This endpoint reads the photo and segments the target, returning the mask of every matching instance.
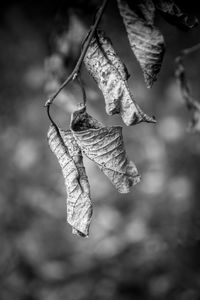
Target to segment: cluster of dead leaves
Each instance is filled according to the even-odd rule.
[[[85,237],[89,235],[89,229],[92,213],[92,204],[90,194],[90,187],[83,161],[83,154],[92,160],[109,179],[117,190],[121,193],[128,193],[131,187],[140,182],[140,176],[134,163],[128,160],[124,145],[122,133],[122,127],[118,126],[106,127],[87,113],[85,106],[80,106],[77,110],[72,113],[70,126],[69,130],[61,130],[53,121],[48,131],[48,140],[51,150],[56,156],[61,167],[65,183],[67,195],[67,221],[73,228],[72,232]],[[141,67],[147,87],[151,87],[155,81],[160,70],[164,54],[165,48],[164,38],[162,34],[155,24],[155,13],[157,9],[168,21],[181,27],[188,28],[194,27],[197,22],[195,18],[191,24],[189,21],[189,16],[181,11],[173,1],[167,0],[162,1],[158,0],[137,0],[133,2],[124,0],[117,0],[119,11],[124,23],[131,48]],[[135,125],[141,122],[156,123],[155,118],[147,115],[136,102],[129,88],[128,83],[129,74],[126,67],[114,49],[111,41],[102,30],[97,30],[92,40],[89,45],[87,52],[84,58],[84,64],[90,74],[94,79],[102,93],[105,100],[106,111],[108,115],[119,114],[124,122],[127,126]],[[187,98],[188,91],[184,92]],[[54,72],[61,72],[61,69]]]
[[[141,180],[136,167],[132,161],[128,161],[123,141],[122,132],[122,127],[118,126],[106,127],[91,116],[86,111],[86,107],[83,106],[73,113],[71,119],[70,129],[66,131],[59,129],[55,124],[51,124],[48,131],[48,140],[51,150],[55,154],[62,169],[67,193],[67,221],[73,227],[73,232],[82,236],[88,236],[92,212],[92,206],[90,198],[90,188],[87,175],[83,163],[83,154],[93,161],[110,180],[116,189],[121,193],[129,193],[130,187],[138,183]]]

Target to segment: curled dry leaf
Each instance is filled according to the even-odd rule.
[[[200,103],[195,99],[191,96],[190,90],[186,76],[185,71],[184,65],[183,64],[183,60],[181,56],[180,56],[176,58],[176,66],[175,75],[179,83],[182,96],[185,102],[188,109],[192,111],[192,117],[191,121],[189,125],[189,130],[193,132],[200,132]]]
[[[155,123],[155,118],[147,116],[141,109],[137,103],[135,102],[127,84],[128,74],[126,69],[124,65],[116,53],[109,38],[105,37],[104,33],[102,31],[98,31],[97,35],[91,42],[87,52],[84,59],[85,66],[91,75],[97,83],[103,94],[105,99],[106,107],[106,111],[108,115],[120,114],[125,124],[128,126],[143,122]]]
[[[104,127],[103,125],[88,114],[87,113],[85,107],[83,107],[73,113],[71,123],[71,129],[77,141],[83,152],[86,156],[97,164],[100,169],[110,180],[117,190],[121,193],[127,193],[130,191],[130,187],[136,184],[140,181],[140,176],[135,165],[132,161],[128,161],[126,153],[124,146],[122,134],[122,127],[117,126],[109,127]]]
[[[180,7],[176,5],[173,0],[154,0],[155,5],[157,9],[161,12],[162,16],[170,23],[175,25],[183,29],[188,29],[196,27],[198,24],[198,20],[195,16],[193,17],[183,12]]]
[[[164,40],[163,36],[157,27],[155,27],[154,22],[155,8],[153,2],[150,0],[144,1],[146,0],[137,1],[130,7],[127,1],[123,0],[117,0],[118,4],[119,11],[123,19],[124,24],[127,32],[128,37],[132,50],[138,61],[142,69],[147,87],[150,88],[157,79],[157,76],[160,70],[164,54],[165,48]]]
[[[83,163],[82,153],[73,136],[71,131],[64,131],[59,129],[52,124],[49,128],[48,133],[48,139],[49,145],[52,151],[56,156],[62,169],[62,172],[65,180],[65,184],[67,192],[67,220],[69,224],[73,227],[73,233],[86,237],[89,233],[89,229],[92,213],[92,206],[90,198],[90,189],[88,180]]]

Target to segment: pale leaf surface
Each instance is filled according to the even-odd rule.
[[[136,184],[140,181],[140,176],[135,165],[132,161],[128,161],[123,141],[122,132],[122,127],[118,126],[109,127],[105,127],[99,122],[92,117],[86,112],[85,107],[83,107],[74,112],[72,116],[71,125],[71,129],[76,139],[84,154],[90,159],[96,163],[101,170],[110,180],[117,190],[121,193],[127,193],[130,191],[130,187]]]
[[[102,31],[99,31],[97,35],[91,42],[85,57],[84,62],[87,69],[91,75],[97,83],[103,94],[105,99],[106,111],[108,115],[120,114],[124,122],[128,126],[133,125],[142,122],[146,122],[155,123],[155,119],[146,115],[135,101],[129,89],[127,81],[127,72],[123,64],[113,48],[112,44],[109,38],[105,37]]]
[[[61,167],[65,182],[66,189],[67,193],[67,220],[69,224],[73,227],[73,232],[82,236],[88,236],[92,212],[92,206],[90,198],[90,189],[88,180],[83,163],[82,153],[75,140],[71,132],[72,131],[65,131],[57,129],[53,124],[49,126],[48,135],[48,139],[49,145],[52,151],[56,156]]]
[[[126,29],[129,41],[131,48],[139,63],[143,72],[145,81],[148,88],[150,88],[157,79],[157,76],[160,70],[164,54],[165,48],[164,40],[163,36],[158,28],[154,24],[154,15],[155,9],[152,0],[136,2],[133,8],[129,6],[128,2],[124,0],[117,0],[118,4],[119,11],[123,19],[124,24]]]

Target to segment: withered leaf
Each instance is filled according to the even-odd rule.
[[[97,35],[91,42],[87,52],[84,59],[85,66],[91,75],[97,83],[103,94],[105,99],[106,107],[106,111],[108,115],[120,114],[124,122],[128,126],[133,125],[142,122],[146,122],[155,123],[155,118],[147,116],[141,109],[134,99],[129,89],[127,82],[127,72],[123,64],[113,48],[112,44],[109,38],[105,37],[104,33],[102,31],[98,31]]]
[[[118,4],[119,11],[122,17],[127,33],[130,45],[134,54],[136,57],[142,69],[147,87],[150,88],[157,79],[157,76],[160,70],[164,54],[165,48],[164,40],[163,36],[158,28],[154,25],[154,21],[155,9],[153,2],[150,0],[145,1],[145,0],[138,1],[130,7],[127,1],[123,0],[117,0]]]
[[[194,16],[192,17],[186,13],[182,11],[182,9],[172,0],[153,0],[157,9],[158,9],[164,18],[170,23],[179,27],[183,29],[188,29],[196,27],[198,24],[198,19]]]
[[[58,129],[55,125],[51,124],[48,131],[48,139],[49,145],[52,151],[56,156],[61,167],[65,182],[66,189],[67,193],[67,220],[69,224],[73,227],[73,233],[86,237],[89,235],[89,228],[91,220],[92,212],[92,206],[90,198],[90,189],[88,180],[83,163],[82,153],[73,136],[70,130],[65,131]]]
[[[124,146],[122,134],[122,127],[118,126],[109,127],[105,127],[99,122],[89,115],[86,111],[85,106],[76,111],[72,114],[71,125],[71,129],[77,141],[83,152],[86,156],[97,164],[100,169],[110,180],[117,190],[121,193],[127,193],[130,191],[130,187],[136,184],[140,181],[140,176],[135,165],[132,161],[128,161],[126,153]]]
[[[98,30],[96,33],[96,39],[93,40],[94,43],[97,43],[98,46],[102,52],[102,53],[106,58],[111,65],[115,66],[116,70],[117,69],[121,76],[124,80],[128,80],[128,79],[130,76],[127,69],[126,65],[122,62],[117,53],[114,49],[111,41],[105,34],[103,30]]]
[[[200,102],[193,98],[191,94],[188,82],[186,77],[185,70],[183,63],[183,58],[180,56],[176,58],[176,66],[175,75],[179,83],[182,96],[188,109],[192,112],[192,117],[189,126],[189,131],[193,132],[200,133]]]

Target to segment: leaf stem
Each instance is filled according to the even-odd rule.
[[[93,37],[98,26],[105,9],[106,6],[109,0],[103,0],[103,2],[98,11],[96,15],[96,17],[94,23],[89,31],[89,34],[87,38],[86,36],[86,40],[83,46],[81,53],[77,62],[72,72],[68,77],[61,85],[55,93],[49,98],[45,104],[45,108],[46,107],[50,106],[56,97],[61,91],[70,81],[75,79],[78,75],[80,68],[86,53],[90,43]]]
[[[81,74],[77,75],[77,77],[76,77],[79,84],[82,92],[83,104],[85,107],[86,105],[86,93],[83,82],[80,75]]]

